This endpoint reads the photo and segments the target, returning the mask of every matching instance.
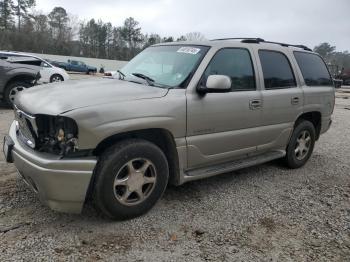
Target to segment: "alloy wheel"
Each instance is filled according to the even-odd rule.
[[[152,192],[155,186],[157,175],[156,169],[154,165],[150,160],[141,158],[131,160],[121,167],[117,173],[114,180],[113,189],[114,194],[117,200],[122,204],[127,206],[131,206],[139,204],[145,200]]]
[[[26,87],[19,85],[20,86],[15,86],[12,88],[11,89],[9,93],[9,100],[13,103],[17,94],[25,89]]]
[[[295,152],[295,157],[299,160],[303,160],[307,155],[310,149],[311,143],[311,136],[308,130],[303,130],[298,137],[296,141],[296,144],[294,152]]]

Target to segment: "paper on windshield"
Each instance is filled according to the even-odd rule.
[[[195,55],[198,53],[199,53],[200,49],[201,48],[187,47],[182,47],[176,51],[179,53],[183,53]]]

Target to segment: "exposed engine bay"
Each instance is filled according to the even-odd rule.
[[[36,145],[35,147],[37,151],[57,154],[63,156],[69,153],[75,152],[77,150],[78,134],[78,129],[77,125],[74,120],[66,117],[58,116],[40,115],[36,115],[37,133]]]

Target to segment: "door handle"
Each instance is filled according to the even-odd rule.
[[[296,105],[299,104],[299,99],[300,101],[299,97],[292,97],[291,102],[292,105]]]
[[[253,99],[255,100],[250,100],[249,103],[249,108],[252,110],[260,109],[262,105],[262,104],[261,100],[257,99]]]

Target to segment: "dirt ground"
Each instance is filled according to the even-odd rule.
[[[179,187],[169,187],[161,200],[146,216],[123,222],[116,222],[103,218],[88,204],[81,215],[75,215],[56,213],[41,204],[35,195],[18,176],[13,165],[4,164],[3,154],[0,152],[0,261],[78,261],[83,260],[126,261],[350,261],[350,94],[338,92],[332,127],[317,143],[312,157],[305,167],[295,170],[290,170],[275,162],[258,166],[200,181],[192,182]],[[0,137],[6,134],[13,117],[12,111],[0,107]]]

